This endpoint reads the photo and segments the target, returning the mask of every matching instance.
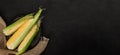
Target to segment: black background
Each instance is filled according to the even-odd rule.
[[[120,54],[119,51],[120,53],[120,0],[0,0],[0,15],[3,17],[7,24],[8,26],[15,18],[16,17],[20,15],[24,15],[32,12],[36,12],[40,6],[47,8],[43,15],[46,17],[43,19],[42,28],[44,35],[51,39],[46,49],[42,54],[43,55],[92,55],[115,55]]]

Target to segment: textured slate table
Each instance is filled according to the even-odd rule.
[[[50,41],[46,49],[43,53],[42,55],[91,55],[89,54],[96,55],[115,55],[120,54],[119,52],[120,50],[120,1],[118,0],[0,0],[0,14],[4,19],[8,25],[12,22],[12,20],[19,15],[23,15],[37,10],[40,5],[41,5],[46,8],[46,10],[43,15],[46,17],[43,20],[43,27],[42,25],[43,34],[49,38],[50,38]]]

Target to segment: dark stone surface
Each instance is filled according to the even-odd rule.
[[[14,18],[20,15],[23,15],[38,10],[38,6],[42,6],[46,8],[46,10],[43,15],[46,17],[43,20],[42,30],[43,34],[49,38],[50,38],[50,41],[46,49],[43,53],[42,55],[115,55],[120,54],[119,52],[120,50],[120,0],[0,0],[0,15],[3,17],[7,24],[11,23]]]

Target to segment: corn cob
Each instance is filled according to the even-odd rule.
[[[39,22],[38,25],[36,23],[28,34],[24,39],[22,42],[19,46],[17,50],[18,50],[18,51],[17,55],[24,53],[27,49],[32,41],[36,35],[36,34],[39,30],[39,26],[37,26],[41,24]]]
[[[12,24],[3,29],[3,33],[7,36],[8,36],[12,34],[22,25],[29,19],[33,17],[33,14],[31,14],[33,13],[29,14],[21,18]]]

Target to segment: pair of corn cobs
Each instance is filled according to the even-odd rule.
[[[39,15],[40,17],[42,10],[43,12],[43,9],[39,9],[39,10],[35,15],[32,13],[25,16],[21,18],[12,24],[3,29],[3,33],[7,36],[11,36],[8,40],[6,44],[8,49],[11,50],[17,50],[18,51],[17,55],[24,53],[27,49],[34,38],[36,34],[39,30],[40,25],[41,21],[40,19],[39,21]]]

